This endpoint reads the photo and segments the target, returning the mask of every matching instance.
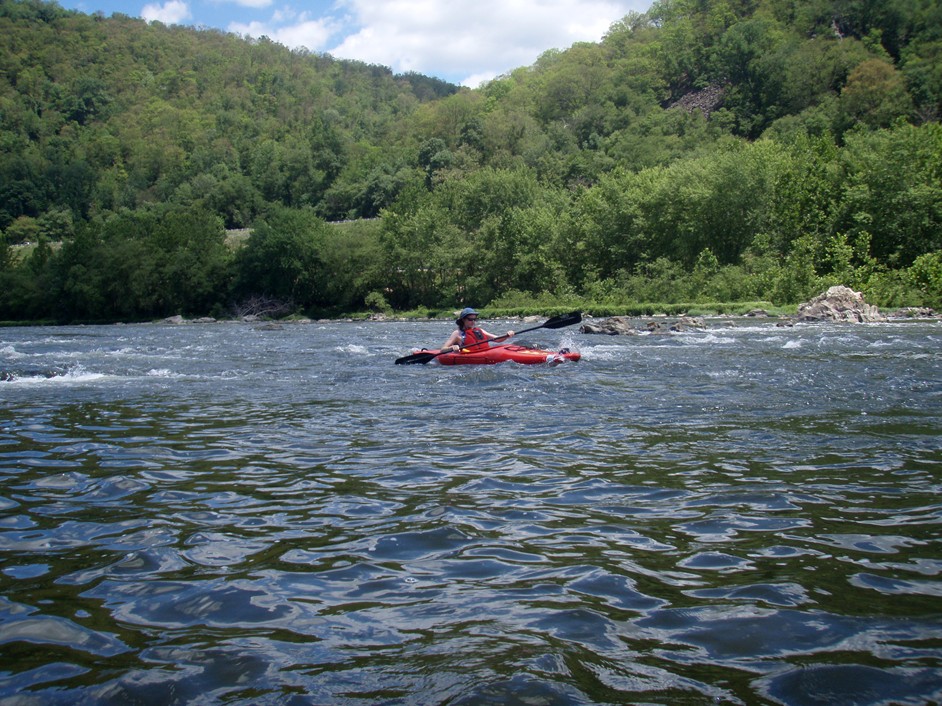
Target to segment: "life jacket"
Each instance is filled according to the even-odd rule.
[[[462,348],[466,347],[479,342],[484,341],[486,337],[482,329],[475,327],[463,330],[460,332],[461,338],[461,344]],[[474,350],[480,350],[482,346],[475,346]]]

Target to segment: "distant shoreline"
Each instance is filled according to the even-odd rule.
[[[28,321],[0,321],[0,328],[29,327],[116,326],[151,324],[160,324],[173,326],[219,324],[244,324],[268,326],[346,323],[449,322],[453,315],[427,316],[400,314],[363,313],[354,315],[318,318],[302,317],[271,318],[252,316],[217,318],[206,316],[189,318],[179,315],[158,319],[135,321],[96,321],[62,322],[44,320]],[[686,318],[745,320],[795,321],[796,317],[793,311],[785,313],[776,312],[752,311],[745,313],[699,312],[695,315],[662,312],[656,313],[592,314],[590,310],[583,314],[587,320],[601,321],[617,317],[638,320],[673,320]],[[882,312],[888,321],[930,321],[942,319],[942,313],[927,307],[903,307]],[[506,314],[484,315],[483,319],[524,322],[538,321],[555,314]]]

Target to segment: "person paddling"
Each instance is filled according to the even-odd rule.
[[[440,350],[445,351],[449,349],[455,352],[474,344],[492,340],[499,337],[485,331],[477,326],[478,312],[472,308],[468,307],[461,311],[456,322],[458,329],[451,334]],[[509,338],[514,336],[514,331],[510,330],[501,338]]]

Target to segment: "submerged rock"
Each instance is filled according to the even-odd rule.
[[[838,285],[830,288],[825,292],[798,307],[798,320],[802,322],[817,322],[821,321],[852,322],[860,323],[885,321],[885,317],[880,313],[878,307],[865,303],[862,294],[842,285]]]

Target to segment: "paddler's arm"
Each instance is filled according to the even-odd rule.
[[[502,336],[498,336],[485,331],[484,333],[488,340],[493,340],[499,338],[512,338],[515,334],[513,330],[509,330],[507,333]]]
[[[440,350],[446,350],[450,348],[456,352],[460,350],[458,343],[460,339],[460,331],[455,330],[447,340]]]

